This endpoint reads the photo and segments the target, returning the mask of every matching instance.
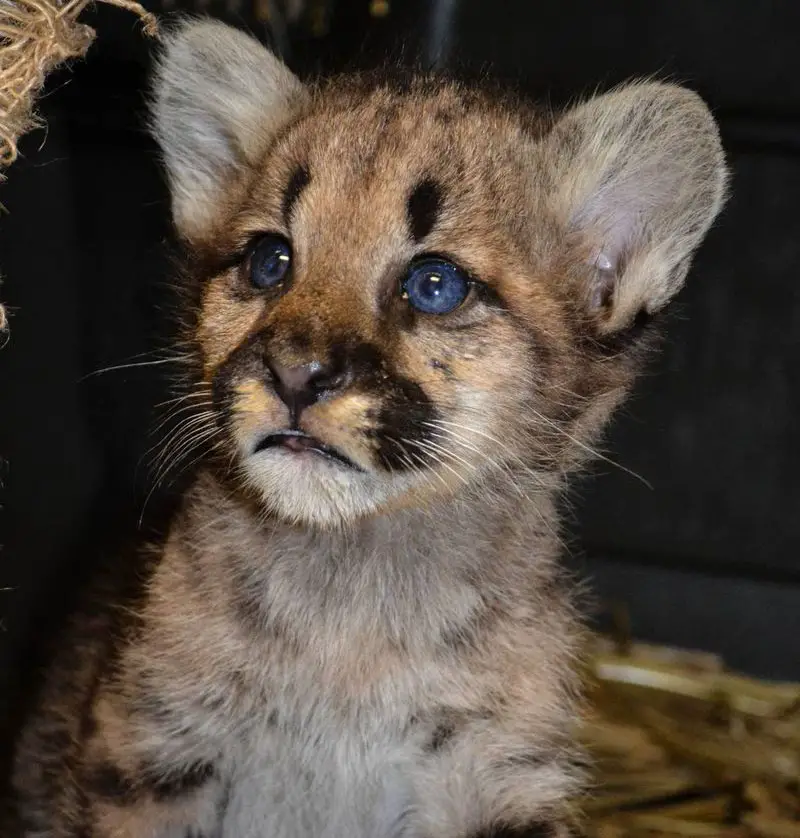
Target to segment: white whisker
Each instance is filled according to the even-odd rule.
[[[435,451],[420,440],[411,440],[403,438],[403,441],[423,451],[442,467],[450,471],[463,485],[468,485],[467,479],[441,458]]]
[[[641,475],[613,460],[570,434],[555,421],[550,419],[534,409],[530,411],[539,419],[556,430],[563,435],[574,444],[594,457],[615,467],[628,474],[638,480],[649,489],[653,490],[653,485]]]
[[[160,365],[170,363],[175,363],[184,362],[188,359],[180,357],[173,357],[147,361],[143,361],[113,365],[90,372],[78,379],[81,382],[93,377],[113,371]]]

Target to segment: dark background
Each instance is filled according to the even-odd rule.
[[[800,3],[675,0],[643,3],[554,0],[391,2],[388,16],[375,17],[367,1],[313,3],[306,18],[267,30],[241,3],[236,15],[212,4],[206,8],[273,41],[300,75],[372,65],[385,56],[473,75],[491,74],[556,105],[639,74],[684,81],[704,95],[718,117],[733,173],[733,197],[702,249],[672,317],[667,345],[614,425],[608,447],[621,469],[605,463],[574,486],[570,511],[575,565],[589,577],[601,603],[625,602],[638,637],[719,651],[732,666],[766,677],[800,678],[800,493],[797,487],[800,305]],[[36,664],[33,642],[47,635],[96,555],[141,532],[161,529],[181,480],[154,490],[148,455],[157,404],[167,398],[168,363],[99,372],[108,366],[153,361],[168,320],[169,280],[164,241],[169,233],[165,189],[143,119],[149,48],[133,15],[102,7],[86,18],[100,33],[87,61],[52,78],[41,107],[49,127],[28,137],[0,195],[8,213],[0,219],[2,295],[12,308],[12,338],[0,355],[0,457],[4,458],[0,545],[0,667],[4,697],[17,696]]]

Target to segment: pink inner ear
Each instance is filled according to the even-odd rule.
[[[602,251],[598,253],[594,263],[596,268],[600,271],[605,272],[609,272],[613,270],[613,265],[607,254]]]
[[[617,272],[620,262],[624,260],[625,252],[635,245],[635,240],[642,232],[642,217],[648,207],[648,198],[636,189],[636,184],[628,182],[616,183],[612,181],[591,198],[579,214],[580,222],[587,231],[592,229],[602,232],[600,255],[609,263],[608,267],[598,264],[599,269]]]
[[[615,182],[611,180],[588,200],[576,217],[575,223],[586,231],[593,230],[600,234],[599,238],[601,245],[593,254],[594,281],[590,294],[590,305],[595,311],[611,304],[616,283],[620,280],[620,274],[629,253],[636,245],[636,238],[642,234],[642,213],[647,199],[635,190],[635,184],[628,182]]]
[[[611,303],[617,278],[616,266],[610,259],[605,251],[600,251],[593,260],[593,265],[595,269],[589,299],[591,309],[595,311],[605,308]]]

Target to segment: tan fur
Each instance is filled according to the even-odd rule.
[[[186,282],[198,303],[185,313],[194,366],[186,375],[191,398],[208,409],[187,420],[187,433],[208,437],[211,450],[162,548],[143,557],[141,566],[116,567],[75,626],[19,746],[15,778],[21,834],[29,838],[109,838],[117,836],[260,838],[470,838],[562,835],[583,778],[573,733],[580,711],[575,663],[581,636],[567,584],[558,568],[559,526],[555,509],[565,474],[583,461],[633,379],[646,339],[636,315],[658,311],[681,286],[692,254],[722,205],[726,172],[713,120],[697,96],[672,85],[634,84],[555,115],[438,79],[414,78],[405,87],[355,78],[304,87],[255,42],[219,24],[195,21],[170,35],[157,78],[153,120],[172,186],[176,226],[187,250]],[[465,303],[445,316],[414,314],[403,280],[413,259],[432,253],[452,259],[475,280]],[[266,232],[291,241],[293,269],[285,283],[261,292],[252,287],[247,242]],[[276,371],[311,364],[331,371],[338,356],[345,359],[323,395],[292,415]],[[290,424],[350,461],[352,468],[311,453],[259,444]],[[435,184],[431,219],[413,218],[410,196],[426,181]],[[133,571],[142,590],[124,595],[116,578]]]

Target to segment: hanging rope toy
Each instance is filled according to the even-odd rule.
[[[92,0],[70,0],[66,2],[49,2],[45,0],[0,0],[0,173],[18,158],[17,142],[22,135],[42,124],[35,111],[35,102],[48,75],[67,60],[84,57],[96,34],[92,27],[79,23],[78,18]],[[131,0],[101,0],[108,4],[129,10],[141,18],[146,34],[155,35],[157,31],[156,18],[138,3]],[[6,332],[8,325],[6,311],[0,303],[0,332]]]

